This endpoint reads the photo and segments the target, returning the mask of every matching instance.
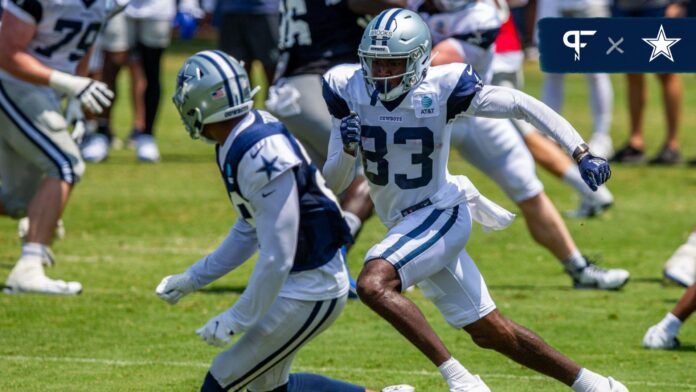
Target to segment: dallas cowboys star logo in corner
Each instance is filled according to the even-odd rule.
[[[649,62],[651,62],[656,58],[661,55],[674,62],[670,47],[674,45],[682,39],[680,38],[667,38],[665,34],[664,29],[661,24],[656,38],[642,38],[644,42],[652,46],[652,52],[650,57]]]
[[[280,167],[276,166],[276,162],[278,158],[277,156],[271,160],[267,160],[264,156],[261,156],[263,162],[263,166],[257,170],[257,173],[265,172],[269,180],[271,179],[271,176],[273,172],[280,172]]]

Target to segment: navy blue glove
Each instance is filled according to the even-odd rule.
[[[606,159],[600,157],[594,156],[588,153],[580,158],[578,164],[580,172],[582,178],[592,191],[596,191],[598,187],[606,182],[611,176],[611,170],[609,164]]]
[[[173,22],[173,26],[179,28],[179,32],[181,40],[188,40],[194,37],[197,29],[198,22],[192,14],[185,12],[178,11]]]
[[[340,129],[342,141],[346,152],[353,155],[356,151],[360,142],[360,134],[361,130],[360,119],[355,112],[351,112],[349,116],[343,118],[341,121]]]

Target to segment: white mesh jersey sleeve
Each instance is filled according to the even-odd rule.
[[[484,86],[474,97],[465,113],[466,115],[496,118],[513,118],[527,121],[547,135],[555,139],[566,151],[570,156],[578,146],[584,143],[583,139],[568,121],[540,101],[518,90],[496,86]]]
[[[242,219],[238,219],[223,242],[218,247],[218,248],[194,264],[188,269],[188,273],[193,277],[196,283],[196,287],[201,288],[225,275],[242,264],[254,254],[258,247],[257,238],[255,228]]]

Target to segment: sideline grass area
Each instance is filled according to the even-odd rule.
[[[75,191],[65,215],[67,238],[53,246],[59,265],[49,272],[52,277],[79,280],[84,284],[84,294],[75,298],[0,295],[0,391],[189,391],[198,389],[207,365],[218,350],[201,343],[192,331],[235,302],[254,263],[250,263],[172,308],[156,298],[153,290],[163,276],[180,271],[215,247],[235,220],[214,163],[212,146],[189,141],[170,102],[176,70],[191,47],[177,47],[166,55],[161,113],[156,127],[164,162],[155,166],[136,163],[132,150],[115,151],[106,163],[88,166],[86,177]],[[497,305],[505,314],[538,332],[546,340],[587,367],[625,381],[632,391],[679,391],[696,389],[696,319],[686,324],[681,335],[684,349],[672,352],[648,352],[639,347],[644,330],[664,316],[681,294],[683,289],[661,285],[661,265],[696,223],[696,169],[615,166],[610,186],[616,198],[616,207],[600,219],[566,222],[584,253],[600,256],[602,266],[628,268],[632,273],[631,283],[621,292],[574,291],[560,267],[547,252],[532,242],[521,218],[504,232],[487,234],[475,228],[468,248],[485,276]],[[421,391],[446,390],[434,368],[382,320],[358,302],[350,303],[337,323],[300,353],[294,369],[315,371],[375,387],[396,383],[411,383]],[[451,329],[419,291],[409,295],[419,304],[453,352],[471,371],[480,374],[495,391],[559,391],[567,389],[496,354],[476,348],[465,333]],[[584,78],[575,75],[567,79],[565,114],[588,137],[591,123]],[[696,157],[696,94],[696,80],[687,74],[682,137],[684,155]],[[649,77],[650,97],[646,125],[650,154],[658,150],[664,127],[659,90],[654,77]],[[0,222],[0,278],[3,282],[20,253],[15,222],[3,218]],[[515,211],[514,207],[495,186],[452,153],[450,171],[468,174],[484,194]],[[362,254],[385,233],[378,221],[372,218],[349,257],[353,275],[360,269]],[[613,77],[616,96],[613,136],[617,146],[626,136],[625,83],[623,77]],[[549,194],[561,210],[573,209],[577,200],[566,187],[545,173],[540,173]],[[116,107],[117,129],[121,138],[129,134],[129,105],[122,98]],[[527,91],[539,97],[541,76],[535,63],[527,66]]]

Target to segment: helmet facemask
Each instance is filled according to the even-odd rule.
[[[386,56],[382,55],[375,55],[371,53],[360,54],[360,58],[363,71],[364,78],[369,87],[377,92],[379,98],[383,101],[391,101],[408,92],[412,87],[418,83],[419,79],[416,65],[419,60],[422,51],[416,48],[411,54]],[[386,76],[376,76],[376,68],[373,63],[377,60],[403,60],[404,64],[403,68],[403,72]],[[383,68],[389,68],[389,66],[384,65]]]

